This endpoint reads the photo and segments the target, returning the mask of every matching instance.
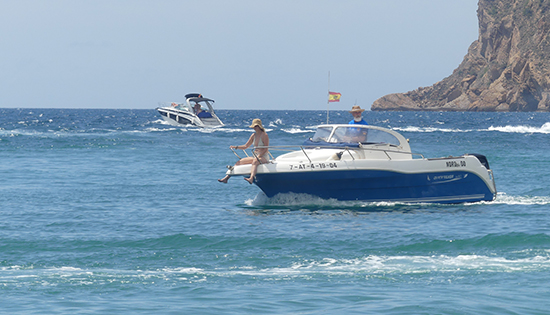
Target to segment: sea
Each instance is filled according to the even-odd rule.
[[[235,176],[226,185],[217,181],[237,159],[228,146],[244,144],[253,131],[248,127],[254,118],[260,118],[268,132],[271,145],[298,145],[314,134],[315,126],[324,123],[347,123],[353,117],[345,110],[217,110],[226,126],[215,129],[168,125],[154,109],[74,109],[0,108],[0,314],[550,314],[550,113],[420,112],[363,112],[367,123],[392,129],[408,138],[413,151],[428,158],[475,153],[485,155],[494,174],[498,194],[495,201],[460,204],[420,204],[326,200],[304,195],[281,195],[269,199],[256,187]]]

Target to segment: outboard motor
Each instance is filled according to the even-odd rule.
[[[485,166],[485,168],[489,170],[490,169],[489,164],[487,159],[484,155],[472,153],[467,154],[470,155],[474,156],[479,160],[481,164]]]

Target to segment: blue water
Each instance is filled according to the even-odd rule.
[[[327,122],[325,111],[217,111],[227,126],[216,130],[168,126],[154,110],[0,109],[0,314],[505,314],[548,314],[550,302],[550,176],[548,159],[550,148],[550,113],[471,113],[365,112],[367,122],[397,130],[409,139],[413,151],[432,157],[477,153],[486,155],[495,175],[498,194],[496,201],[453,205],[344,202],[289,195],[269,200],[255,186],[235,177],[226,185],[216,182],[237,159],[227,147],[245,143],[252,131],[247,127],[256,116],[263,120],[273,145],[296,145],[313,134],[313,125]],[[346,123],[351,118],[345,110],[330,112],[331,123]]]

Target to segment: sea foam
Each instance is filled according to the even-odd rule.
[[[495,126],[497,127],[492,126],[487,129],[490,131],[496,131],[510,133],[536,133],[549,134],[550,132],[550,122],[547,122],[540,127],[526,126],[522,125],[516,126]]]

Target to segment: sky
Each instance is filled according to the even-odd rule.
[[[198,93],[215,100],[215,109],[286,110],[347,110],[356,105],[369,109],[374,100],[391,93],[400,93],[431,85],[450,75],[462,61],[471,43],[478,38],[477,0],[162,0],[0,0],[0,108],[83,108],[154,109],[161,102],[182,102],[186,93]],[[340,102],[327,103],[328,89],[342,94]]]

